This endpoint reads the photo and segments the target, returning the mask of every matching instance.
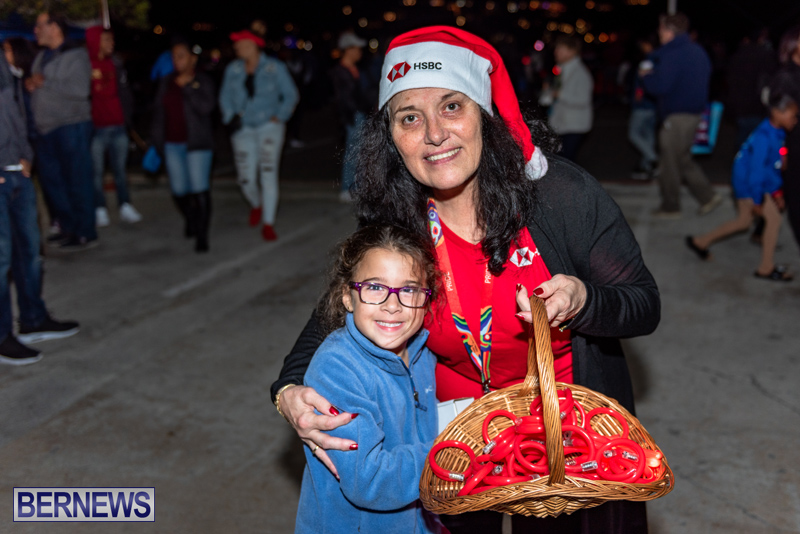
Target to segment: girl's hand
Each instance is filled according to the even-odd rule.
[[[357,449],[357,444],[350,440],[330,436],[321,430],[329,431],[349,423],[358,414],[341,413],[311,387],[303,386],[296,386],[284,390],[279,399],[281,411],[286,419],[296,431],[303,442],[313,451],[315,456],[339,479],[338,471],[325,451],[329,449],[345,451]],[[315,409],[322,414],[332,415],[315,415]]]
[[[556,327],[577,315],[586,303],[586,287],[578,278],[557,273],[553,278],[534,289],[533,293],[544,300],[548,320],[551,327]],[[527,322],[532,322],[528,292],[525,286],[518,285],[516,299],[520,312],[516,315]]]

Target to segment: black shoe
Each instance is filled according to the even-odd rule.
[[[18,337],[21,342],[26,343],[32,343],[49,340],[67,338],[79,332],[79,323],[72,321],[57,321],[48,316],[43,323],[36,327],[20,326]]]
[[[46,242],[48,246],[60,247],[64,243],[69,240],[69,236],[63,233],[58,233],[47,237]]]
[[[710,253],[708,249],[704,249],[697,246],[694,242],[694,237],[690,235],[685,237],[685,243],[688,248],[692,251],[702,260],[708,260],[710,257]]]
[[[35,363],[42,359],[40,351],[27,347],[19,342],[13,335],[8,335],[0,344],[0,363],[18,366]]]
[[[66,241],[62,242],[58,249],[65,252],[73,252],[86,250],[94,248],[98,245],[97,239],[89,240],[83,237],[73,237]]]

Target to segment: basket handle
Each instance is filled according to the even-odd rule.
[[[519,395],[524,396],[530,395],[535,386],[539,385],[542,402],[546,441],[546,447],[550,472],[549,484],[559,484],[564,482],[565,471],[563,441],[561,429],[561,419],[555,380],[549,322],[543,300],[534,295],[530,297],[531,310],[533,321],[529,330],[528,371]]]

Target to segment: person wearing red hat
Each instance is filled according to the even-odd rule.
[[[249,222],[252,227],[261,224],[263,239],[269,241],[278,239],[274,227],[278,203],[278,172],[285,133],[285,124],[291,117],[299,98],[298,90],[285,64],[277,59],[269,57],[260,50],[265,46],[264,39],[249,29],[230,34],[238,58],[226,67],[219,97],[223,123],[227,125],[230,132],[239,182],[243,194],[251,207]]]
[[[557,146],[557,138],[541,121],[524,121],[506,69],[496,50],[484,40],[457,28],[435,26],[404,33],[390,43],[383,66],[378,112],[366,121],[362,134],[353,194],[359,223],[398,225],[433,240],[443,278],[446,298],[436,302],[425,326],[429,331],[427,346],[437,355],[436,390],[438,400],[474,397],[521,382],[525,378],[530,292],[544,299],[551,328],[556,380],[586,386],[618,400],[630,410],[634,409],[631,382],[619,338],[651,334],[660,320],[660,299],[657,287],[643,260],[635,239],[618,206],[583,168],[550,152]],[[315,312],[286,360],[271,393],[277,408],[335,475],[337,469],[324,450],[349,450],[358,443],[345,405],[332,412],[336,399],[326,399],[302,384],[305,370],[325,334]],[[645,504],[620,501],[552,519],[512,517],[513,532],[606,533],[642,533],[647,531]],[[492,511],[441,517],[450,533],[501,533],[503,516]],[[418,484],[418,479],[399,481],[403,484]]]

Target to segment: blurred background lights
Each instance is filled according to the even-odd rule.
[[[350,15],[352,12],[352,7],[348,5],[344,5],[346,6],[343,6],[342,11],[344,15]]]
[[[367,26],[368,22],[368,20],[364,17],[358,19],[358,25],[363,28]]]
[[[386,11],[383,16],[384,20],[388,22],[392,22],[396,20],[396,13],[392,11]]]
[[[371,50],[377,50],[379,43],[378,39],[372,38],[374,39],[370,39],[368,45]]]
[[[459,26],[464,26],[466,22],[466,18],[463,16],[458,16],[456,19],[456,24]]]
[[[537,40],[534,44],[534,50],[538,51],[542,51],[544,49],[545,45],[543,41],[541,40]]]
[[[511,13],[516,13],[518,10],[518,6],[516,2],[508,2],[507,7],[508,12]]]

